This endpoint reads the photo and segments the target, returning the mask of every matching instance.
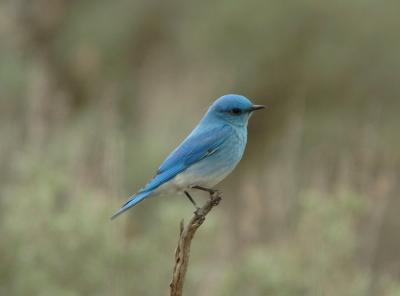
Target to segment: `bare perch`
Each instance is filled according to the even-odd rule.
[[[222,197],[220,191],[216,191],[211,194],[209,199],[204,206],[195,211],[193,216],[184,228],[183,219],[180,224],[180,235],[178,243],[175,253],[175,263],[172,280],[170,284],[170,296],[182,296],[184,282],[189,260],[191,242],[198,228],[202,225],[205,220],[206,215],[210,212],[212,208],[218,205]]]

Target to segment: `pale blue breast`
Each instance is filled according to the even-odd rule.
[[[182,189],[197,185],[207,187],[212,187],[224,179],[236,166],[242,158],[245,148],[247,140],[247,129],[244,127],[234,129],[231,136],[222,144],[216,152],[193,165],[180,174],[175,177],[172,181],[174,185]]]

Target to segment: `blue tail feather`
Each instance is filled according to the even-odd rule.
[[[140,202],[149,196],[152,192],[153,191],[142,191],[132,196],[116,213],[112,215],[110,219],[112,220],[114,219],[126,211]]]

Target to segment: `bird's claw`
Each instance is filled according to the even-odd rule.
[[[221,201],[221,197],[215,197],[217,198],[213,198],[211,201],[213,206],[217,206],[220,202]]]
[[[218,205],[222,198],[222,192],[218,190],[216,190],[211,193],[210,194],[210,198],[213,205],[216,206]]]

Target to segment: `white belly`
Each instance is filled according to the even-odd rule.
[[[222,173],[218,173],[201,175],[196,174],[190,171],[185,171],[175,177],[172,182],[175,186],[183,190],[197,185],[202,187],[211,188],[223,180],[230,172],[230,171]]]

